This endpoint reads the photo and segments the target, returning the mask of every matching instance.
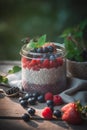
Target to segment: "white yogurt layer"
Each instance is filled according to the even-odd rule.
[[[51,68],[49,69],[45,68],[41,69],[38,71],[36,71],[32,69],[24,68],[22,66],[22,81],[26,81],[27,83],[34,84],[44,85],[45,84],[54,84],[58,81],[60,81],[65,78],[65,64],[62,64],[64,65],[57,67],[59,68]]]

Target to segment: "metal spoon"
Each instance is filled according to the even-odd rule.
[[[15,96],[19,94],[20,90],[18,87],[13,87],[9,89],[5,91],[6,90],[0,89],[0,92],[4,93],[5,96],[11,97]]]

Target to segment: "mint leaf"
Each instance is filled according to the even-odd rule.
[[[8,74],[10,74],[18,72],[21,70],[21,67],[17,66],[14,66],[10,71],[9,69]]]
[[[38,45],[42,46],[46,41],[46,34],[42,36],[38,39]]]
[[[37,41],[34,41],[34,39],[31,39],[29,43],[28,43],[26,47],[27,47],[27,49],[39,48],[40,46],[41,48],[42,44],[43,46],[46,41],[46,35],[41,36],[38,40],[37,38]]]
[[[0,75],[0,83],[8,83],[8,78],[7,80],[6,76],[4,76]]]

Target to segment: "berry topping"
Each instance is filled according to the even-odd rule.
[[[63,63],[63,59],[60,57],[58,57],[57,60],[59,66],[61,66]]]
[[[49,51],[49,52],[53,52],[54,51],[54,47],[53,46],[49,46],[47,47]]]
[[[50,107],[45,107],[42,111],[42,116],[46,119],[52,119],[52,111]]]
[[[46,58],[43,62],[43,67],[48,68],[49,68],[50,64],[50,61],[47,59]]]

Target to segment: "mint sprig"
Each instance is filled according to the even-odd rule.
[[[8,80],[6,76],[4,76],[0,75],[0,83],[8,83]]]
[[[7,74],[10,74],[18,72],[21,70],[21,67],[17,66],[15,66],[7,72],[9,73]]]
[[[29,43],[27,45],[27,49],[39,48],[40,47],[45,44],[46,40],[46,35],[47,34],[43,35],[39,38],[38,37],[37,41],[34,41],[34,39],[31,39]]]

